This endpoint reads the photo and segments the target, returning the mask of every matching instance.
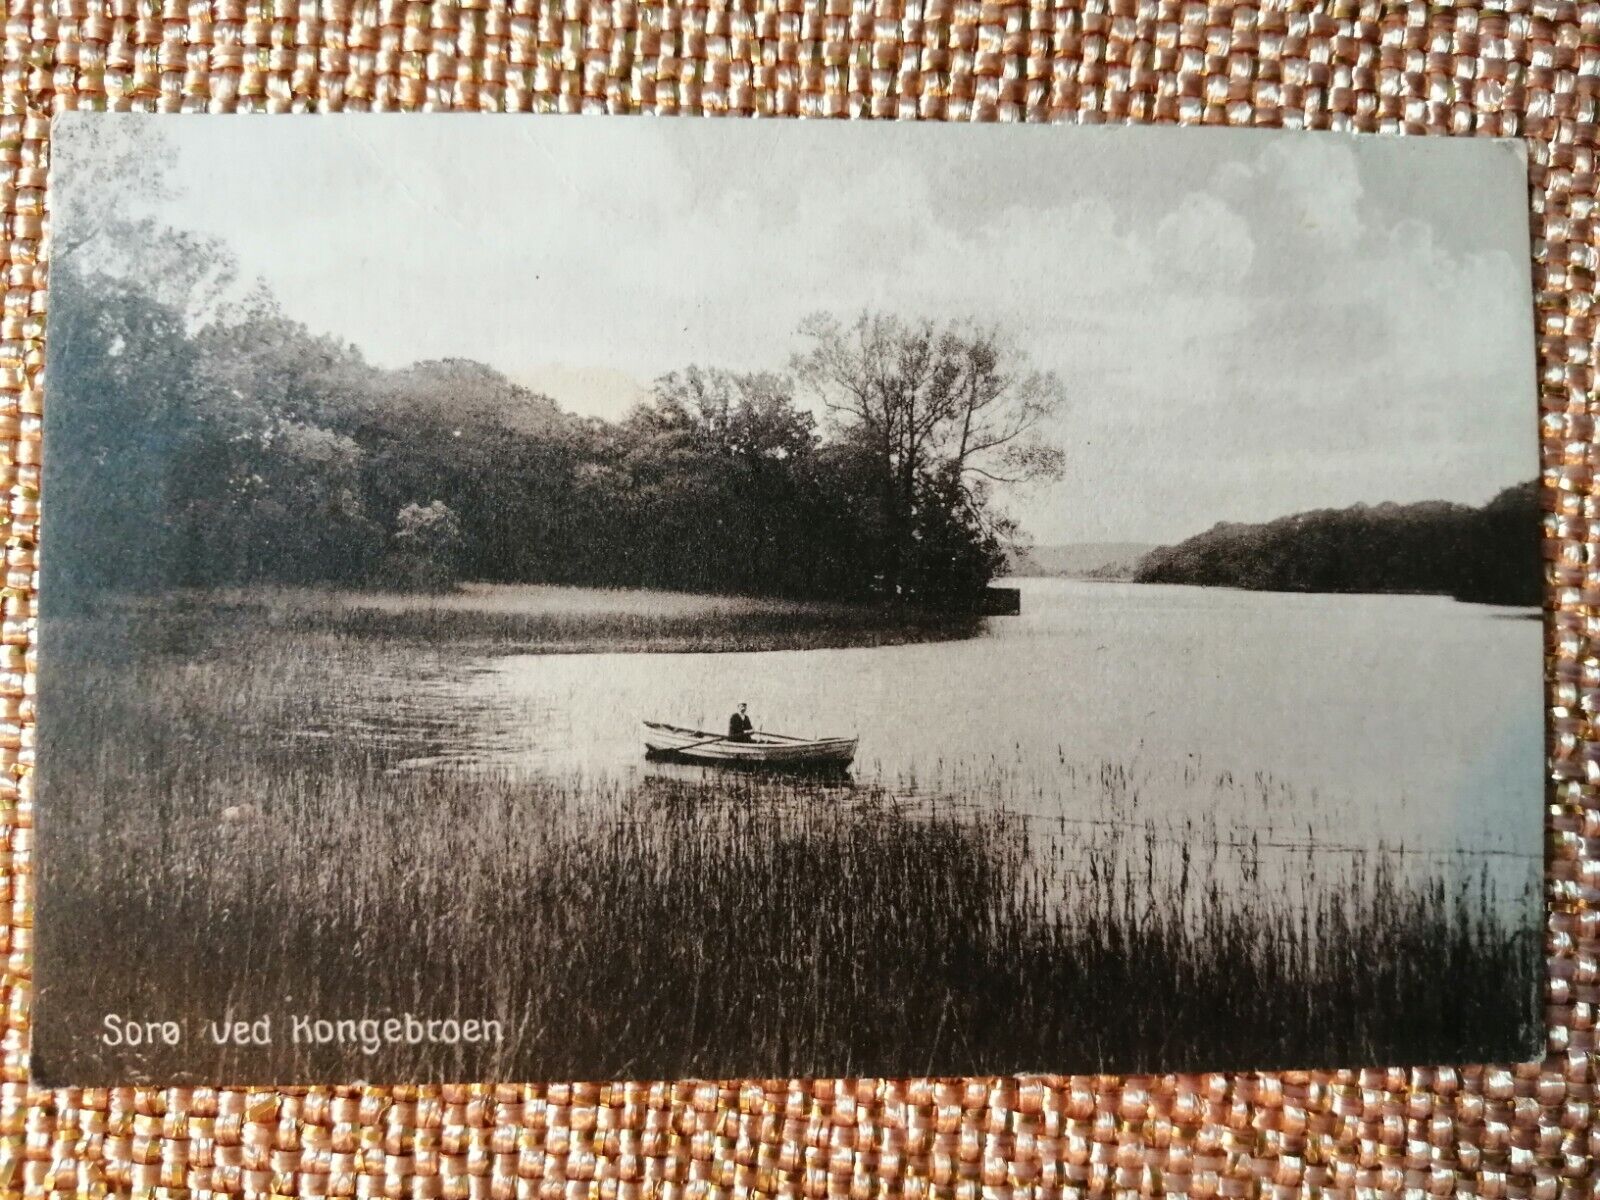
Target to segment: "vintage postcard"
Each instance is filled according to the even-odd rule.
[[[517,117],[159,117],[60,116],[53,143],[38,713],[34,1078],[55,1085],[450,1081],[1253,1069],[1525,1059],[1540,1053],[1544,741],[1536,383],[1524,150],[1518,142],[1217,131]]]

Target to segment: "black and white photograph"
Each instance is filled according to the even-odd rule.
[[[1521,1061],[1541,1053],[1545,741],[1538,411],[1525,149],[1518,141],[1187,129],[432,115],[263,117],[61,114],[52,141],[37,701],[33,1079],[45,1085],[291,1084],[1206,1071]]]

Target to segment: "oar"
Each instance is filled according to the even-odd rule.
[[[703,746],[722,741],[727,740],[724,736],[720,736],[711,737],[701,741],[684,746],[678,747],[672,747],[670,752],[675,753],[679,753]]]
[[[673,752],[680,750],[692,749],[719,741],[726,740],[725,735],[712,735],[709,731],[686,729],[682,727],[676,727],[645,721],[646,727],[692,733],[705,737],[703,741],[695,742],[683,747],[675,748]]]
[[[753,730],[752,734],[758,734],[762,736],[772,737],[795,742],[811,742],[819,739],[813,738],[807,738],[761,730]]]

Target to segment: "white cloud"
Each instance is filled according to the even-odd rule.
[[[1352,244],[1362,233],[1361,207],[1364,194],[1359,172],[1357,143],[1348,139],[1317,135],[1272,141],[1251,161],[1230,163],[1217,172],[1218,193],[1245,210],[1276,209],[1285,225],[1336,246]]]
[[[225,237],[248,277],[263,276],[308,325],[350,338],[381,363],[445,356],[475,357],[587,410],[614,416],[635,387],[693,361],[748,369],[784,366],[805,313],[878,307],[929,316],[973,315],[1005,326],[1040,365],[1060,371],[1077,403],[1059,430],[1072,458],[1066,483],[1015,503],[1042,539],[1172,537],[1222,516],[1273,515],[1287,506],[1441,495],[1474,499],[1533,471],[1533,378],[1525,212],[1517,161],[1490,144],[1431,138],[1425,152],[1397,140],[1185,130],[1106,130],[410,116],[257,121],[197,118],[167,124],[184,143],[168,220]]]

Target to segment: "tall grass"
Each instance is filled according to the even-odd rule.
[[[539,653],[756,651],[886,645],[972,637],[982,618],[899,606],[612,589],[474,584],[436,595],[281,587],[178,593],[154,601],[143,613],[120,602],[108,602],[92,620],[123,621],[140,614],[160,626],[168,640],[189,643],[229,627],[272,630],[288,635],[318,634],[488,652]]]
[[[1191,844],[1161,850],[1113,764],[1100,768],[1112,820],[1048,830],[963,785],[912,806],[876,789],[757,777],[523,777],[506,772],[400,771],[384,748],[332,739],[312,758],[285,731],[370,677],[400,670],[385,639],[319,631],[284,634],[234,626],[232,645],[212,629],[206,654],[108,655],[85,639],[52,642],[74,681],[46,723],[47,792],[41,799],[44,917],[39,921],[36,1062],[45,1078],[169,1078],[185,1064],[208,1063],[200,1078],[269,1082],[351,1079],[519,1077],[653,1077],[1258,1067],[1500,1058],[1533,1047],[1538,938],[1506,918],[1487,878],[1419,875],[1381,852],[1317,866],[1289,901],[1280,878],[1200,821]],[[402,1013],[506,1019],[502,1045],[441,1047],[420,1067],[403,1047],[368,1058],[346,1047],[279,1044],[274,1055],[203,1047],[143,1049],[93,1072],[103,1013],[188,1020],[193,1040],[203,1019],[297,1014],[380,1017]]]

